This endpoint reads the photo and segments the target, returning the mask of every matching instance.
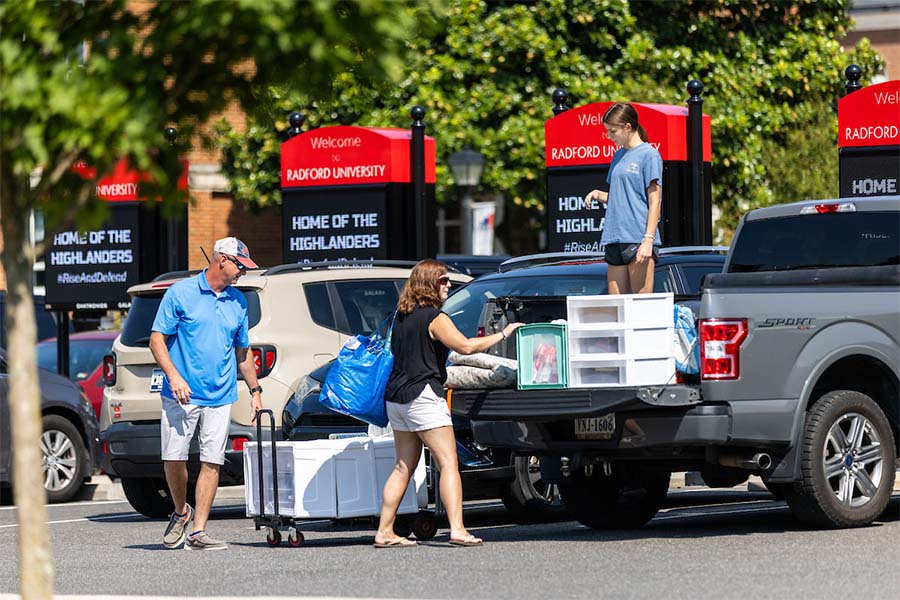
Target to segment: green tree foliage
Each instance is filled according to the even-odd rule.
[[[836,186],[821,177],[815,187],[792,188],[790,181],[779,180],[779,194],[774,194],[773,176],[810,169],[795,153],[787,153],[778,165],[768,162],[773,147],[787,148],[791,139],[820,138],[817,127],[835,127],[837,99],[843,94],[843,68],[855,61],[869,75],[880,71],[881,60],[865,43],[848,53],[839,45],[849,26],[848,2],[841,0],[712,0],[627,2],[623,0],[544,0],[540,2],[481,2],[474,0],[449,0],[448,11],[438,14],[430,35],[409,41],[409,54],[401,84],[387,88],[363,85],[353,70],[338,76],[330,87],[315,95],[281,87],[260,91],[270,99],[246,134],[236,134],[221,126],[218,144],[225,154],[225,170],[238,197],[253,205],[279,204],[277,130],[285,130],[288,111],[301,110],[311,127],[339,124],[407,127],[409,108],[416,103],[427,107],[427,133],[438,141],[438,202],[456,198],[445,160],[466,143],[487,157],[481,189],[503,193],[511,210],[502,233],[511,252],[535,250],[536,236],[519,237],[530,221],[533,231],[542,227],[545,193],[543,123],[552,116],[550,94],[556,86],[568,89],[571,105],[617,100],[684,104],[686,81],[698,77],[705,85],[704,112],[712,116],[714,202],[723,213],[719,223],[727,233],[746,209],[808,195],[836,195]],[[820,164],[837,151],[835,145],[817,148],[813,164]]]
[[[80,160],[95,168],[99,178],[122,158],[153,176],[143,187],[142,196],[177,204],[178,155],[199,136],[206,121],[232,101],[246,108],[257,103],[252,92],[265,82],[297,90],[327,86],[336,75],[352,67],[359,84],[375,88],[383,77],[398,75],[406,40],[414,36],[418,10],[429,10],[430,4],[389,0],[320,0],[304,2],[289,0],[199,0],[172,2],[10,0],[0,3],[0,215],[4,243],[2,258],[7,278],[8,361],[14,453],[14,492],[19,511],[20,580],[23,598],[51,597],[52,575],[40,463],[40,413],[34,352],[35,332],[31,290],[33,259],[45,249],[28,243],[25,226],[33,208],[45,213],[48,239],[59,226],[97,226],[105,215],[105,204],[93,196],[95,181],[82,179],[71,170]],[[173,126],[181,133],[176,147],[170,149],[162,131]]]

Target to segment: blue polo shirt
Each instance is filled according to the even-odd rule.
[[[217,294],[208,284],[205,270],[198,275],[176,283],[167,290],[161,302],[151,330],[167,335],[167,347],[174,366],[191,388],[190,403],[202,406],[220,406],[234,403],[237,399],[235,347],[249,348],[247,304],[243,294],[232,286]],[[168,379],[164,377],[161,395],[174,399]]]

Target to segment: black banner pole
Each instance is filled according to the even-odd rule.
[[[57,311],[57,372],[66,377],[70,377],[69,345],[70,347],[69,332],[69,320],[68,311]]]
[[[688,108],[688,146],[687,151],[691,172],[691,196],[690,205],[691,209],[690,228],[688,239],[679,241],[683,244],[709,245],[712,243],[710,218],[706,215],[704,179],[702,113],[702,100],[703,84],[698,80],[694,79],[687,82],[687,90],[691,97],[687,100]]]
[[[427,111],[421,106],[417,105],[410,110],[410,115],[413,121],[411,127],[412,131],[410,145],[411,175],[413,190],[416,231],[414,232],[415,238],[415,259],[420,260],[427,258],[429,245],[428,235],[430,230],[427,223],[427,202],[425,188],[425,125],[423,120]]]

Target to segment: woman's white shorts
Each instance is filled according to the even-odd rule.
[[[447,401],[435,393],[430,385],[426,384],[422,392],[411,403],[403,404],[392,402],[386,402],[387,413],[391,426],[395,431],[418,432],[445,426],[452,426],[452,421]]]

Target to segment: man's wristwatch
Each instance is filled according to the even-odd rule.
[[[258,385],[255,387],[249,388],[249,391],[251,395],[257,392],[261,394],[263,390],[262,386]]]

